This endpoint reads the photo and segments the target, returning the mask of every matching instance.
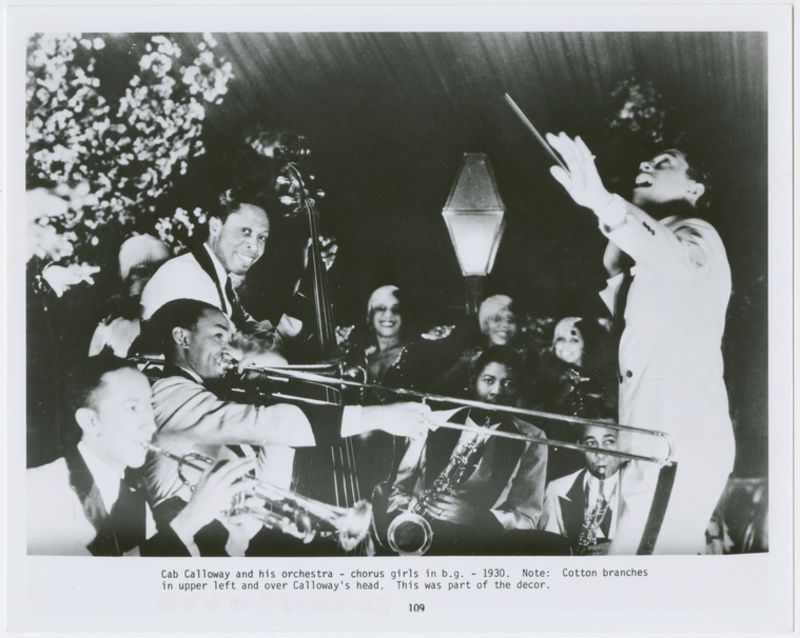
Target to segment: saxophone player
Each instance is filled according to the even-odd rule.
[[[620,469],[623,461],[618,457],[595,452],[584,452],[585,467],[569,475],[553,480],[548,484],[544,500],[544,511],[540,523],[541,529],[562,535],[568,539],[573,550],[579,554],[607,554],[609,542],[614,538],[620,506],[619,489]],[[619,450],[617,431],[598,424],[585,425],[578,444],[605,450]]]
[[[483,427],[487,430],[486,436],[444,428],[429,433],[427,437],[412,441],[402,460],[390,494],[387,510],[387,540],[392,549],[402,554],[427,553],[440,555],[526,553],[543,537],[535,532],[542,510],[547,459],[547,446],[490,436],[492,429],[518,433],[545,439],[543,432],[531,424],[512,416],[465,407],[450,418],[450,422]],[[471,398],[485,402],[513,405],[519,393],[521,363],[517,354],[505,346],[493,346],[484,351],[473,367],[470,380]],[[427,520],[420,522],[431,536],[423,549],[405,550],[396,523],[404,513]],[[412,528],[410,536],[418,535]]]

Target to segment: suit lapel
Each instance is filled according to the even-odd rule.
[[[96,537],[86,547],[93,555],[106,556],[119,556],[140,544],[146,538],[145,517],[146,501],[142,490],[132,487],[121,481],[119,496],[110,513],[106,509],[96,483],[83,458],[76,448],[64,455],[69,474],[69,482],[79,499],[85,516],[97,532]]]
[[[476,480],[480,480],[488,486],[493,486],[487,492],[498,495],[502,492],[518,462],[523,445],[520,441],[493,436],[489,440],[487,447],[473,475]],[[496,431],[518,433],[518,430],[509,419],[503,418]]]
[[[99,533],[103,522],[108,516],[107,512],[98,488],[90,472],[77,448],[73,448],[64,456],[68,468],[70,485],[77,495],[82,506],[85,516],[95,529]]]
[[[225,291],[221,283],[218,278],[217,273],[210,255],[204,245],[202,245],[192,250],[191,253],[204,272],[209,276],[214,283],[219,297],[219,306],[223,313],[227,314],[228,302]]]

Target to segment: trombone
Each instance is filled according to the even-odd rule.
[[[574,442],[537,437],[519,433],[491,430],[476,426],[437,421],[436,427],[468,431],[478,434],[512,439],[557,448],[562,448],[652,463],[662,466],[672,466],[675,462],[673,440],[667,432],[529,409],[443,395],[430,394],[412,390],[356,381],[352,379],[325,375],[312,371],[306,366],[283,366],[279,367],[248,367],[242,371],[256,373],[277,384],[286,384],[291,380],[303,381],[314,384],[357,388],[395,396],[402,400],[441,403],[465,407],[472,407],[492,412],[509,414],[532,418],[565,422],[575,425],[593,425],[623,433],[636,434],[662,440],[666,447],[666,455],[655,456],[620,450],[614,450],[584,445]],[[279,389],[268,393],[273,399],[318,403],[325,403],[317,399],[310,399],[298,394],[290,394]]]
[[[289,490],[261,480],[253,490],[248,489],[236,496],[226,514],[230,517],[248,513],[260,520],[265,526],[301,540],[305,543],[311,542],[317,535],[337,535],[342,548],[348,552],[366,537],[372,520],[371,504],[365,500],[360,501],[350,508],[337,507],[298,494]],[[178,464],[178,476],[184,484],[193,489],[197,482],[187,477],[185,471],[186,467],[202,474],[215,464],[215,459],[195,453],[179,456],[151,443],[146,443],[144,447],[149,451],[173,460]],[[252,501],[255,497],[259,506],[254,506]]]

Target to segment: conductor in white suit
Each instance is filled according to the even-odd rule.
[[[619,423],[664,431],[672,436],[678,463],[673,488],[653,552],[671,554],[693,554],[703,552],[705,529],[732,469],[736,451],[723,376],[721,345],[731,287],[730,270],[724,246],[716,230],[698,215],[705,204],[709,182],[706,174],[691,164],[686,152],[669,149],[640,164],[631,203],[605,189],[594,163],[594,156],[580,138],[571,139],[563,133],[548,136],[548,142],[561,154],[567,168],[551,167],[551,174],[577,203],[591,209],[598,218],[600,231],[610,240],[603,261],[610,277],[603,299],[624,323],[619,350]],[[654,493],[658,467],[651,463],[633,463],[621,488],[625,504],[610,553],[635,553],[643,534]],[[643,439],[629,442],[643,452]]]

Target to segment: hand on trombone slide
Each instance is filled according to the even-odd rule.
[[[428,430],[434,427],[430,407],[425,404],[417,402],[402,402],[398,403],[362,407],[361,421],[374,423],[377,428],[396,436],[415,438],[427,435]]]

